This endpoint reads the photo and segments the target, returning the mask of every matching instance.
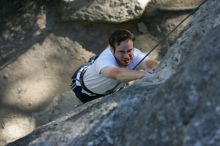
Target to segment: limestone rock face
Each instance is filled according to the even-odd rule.
[[[76,21],[81,20],[86,21],[90,21],[95,22],[93,21],[109,22],[118,23],[140,18],[144,11],[147,4],[150,0],[122,0],[118,1],[112,0],[83,0],[79,1],[75,0],[64,0],[64,5],[62,11],[62,19],[65,21]]]
[[[39,128],[25,137],[7,146],[21,146],[25,145],[29,146],[42,145],[67,146],[77,145],[78,146],[97,146],[101,145],[106,146],[120,146],[124,145],[131,146],[137,145],[152,146],[200,146],[215,146],[219,145],[220,135],[220,100],[219,98],[220,94],[219,90],[220,86],[220,72],[219,68],[220,60],[220,47],[219,43],[220,39],[220,10],[219,12],[220,4],[217,0],[208,0],[205,4],[194,16],[192,25],[188,28],[169,51],[162,62],[154,75],[148,77],[121,91],[93,101],[83,105],[75,109],[68,115]],[[170,68],[168,73],[166,68]]]

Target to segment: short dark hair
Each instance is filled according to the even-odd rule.
[[[129,31],[125,29],[120,29],[115,31],[114,31],[109,38],[109,43],[111,47],[115,50],[115,45],[119,45],[121,42],[126,40],[129,39],[133,41],[135,41],[135,37],[134,34]]]

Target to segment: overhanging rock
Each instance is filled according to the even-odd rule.
[[[118,23],[127,21],[139,18],[141,17],[145,9],[145,8],[150,0],[122,0],[118,1],[112,0],[86,0],[88,1],[83,0],[79,1],[75,0],[63,0],[62,16],[62,20],[67,21],[80,21],[78,20],[84,21],[88,21],[93,22],[97,21],[106,22]]]

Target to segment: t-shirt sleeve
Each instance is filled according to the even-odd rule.
[[[94,61],[95,68],[97,73],[100,73],[101,70],[106,67],[117,67],[114,57],[110,55],[107,54],[99,56],[95,62]]]

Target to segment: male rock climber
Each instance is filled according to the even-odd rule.
[[[135,48],[134,47],[134,43],[135,37],[129,30],[120,29],[113,32],[109,38],[109,46],[97,57],[91,58],[89,62],[81,66],[75,73],[72,78],[73,80],[72,85],[72,89],[77,97],[84,103],[97,98],[116,91],[125,86],[128,82],[139,79],[145,76],[149,73],[152,73],[155,68],[157,64],[156,61],[146,58],[140,65],[142,69],[140,70],[133,70],[134,66],[135,66],[144,58],[146,54]]]

